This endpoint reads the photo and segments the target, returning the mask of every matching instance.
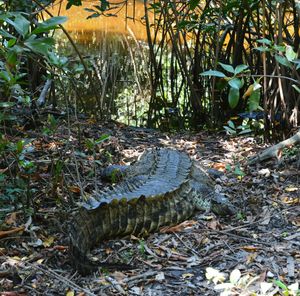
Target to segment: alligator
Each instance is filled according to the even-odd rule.
[[[86,275],[96,270],[103,264],[94,263],[90,258],[89,253],[91,249],[102,241],[116,238],[120,238],[130,234],[137,236],[143,236],[156,231],[161,227],[175,225],[189,218],[197,210],[211,210],[220,215],[224,216],[233,214],[236,210],[225,197],[215,193],[212,180],[196,161],[191,160],[186,153],[166,148],[147,150],[138,161],[125,170],[123,180],[111,188],[91,194],[81,205],[71,221],[69,230],[70,242],[70,256],[74,267],[81,275]]]

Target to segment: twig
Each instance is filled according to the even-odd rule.
[[[107,276],[106,275],[105,279],[112,284],[112,285],[117,291],[123,295],[126,295],[126,292],[125,291],[121,286],[114,278]]]
[[[152,276],[157,275],[157,271],[149,271],[139,275],[133,276],[129,278],[124,279],[123,281],[126,283],[141,279],[145,279]]]
[[[281,75],[262,75],[254,74],[250,76],[255,77],[260,77],[275,78],[279,78],[288,80],[293,82],[297,84],[300,84],[300,81],[294,79],[287,76]],[[248,76],[246,75],[240,75],[243,76]]]
[[[243,225],[241,225],[234,227],[223,230],[221,231],[224,233],[230,232],[236,230],[238,230],[249,227],[249,226],[253,226],[260,223],[264,222],[264,221],[269,219],[269,217],[265,217],[263,218],[258,220],[254,222],[249,222]]]
[[[74,282],[63,276],[62,276],[51,270],[46,269],[46,267],[40,267],[43,265],[38,265],[23,261],[25,262],[22,262],[37,270],[41,271],[47,275],[55,278],[61,282],[64,283],[75,290],[79,292],[82,291],[87,295],[90,296],[95,296],[97,295],[93,293],[86,289],[81,287]],[[98,295],[104,296],[108,296],[106,294],[102,293]]]
[[[180,240],[183,245],[187,248],[194,254],[200,257],[201,255],[201,254],[189,246],[180,238],[178,234],[174,232],[173,234]]]
[[[253,243],[260,244],[270,247],[272,247],[274,244],[273,243],[269,243],[260,241],[246,237],[230,233],[231,232],[226,232],[214,230],[208,230],[208,231],[218,234],[225,234],[236,238],[245,240]]]

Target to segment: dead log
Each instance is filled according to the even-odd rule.
[[[253,157],[248,160],[248,164],[251,165],[271,158],[275,158],[279,159],[281,155],[281,151],[285,148],[290,147],[296,145],[300,143],[300,130],[298,130],[298,132],[293,136],[277,144],[266,149],[257,155]]]

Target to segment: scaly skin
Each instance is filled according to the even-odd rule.
[[[76,270],[84,275],[96,270],[98,266],[88,258],[88,254],[91,249],[102,241],[125,236],[130,234],[140,236],[157,231],[160,227],[175,225],[189,218],[198,207],[210,207],[210,203],[205,202],[213,192],[213,187],[209,178],[185,153],[170,149],[154,149],[143,154],[140,160],[129,168],[123,181],[112,189],[95,194],[86,201],[76,214],[70,226],[70,247],[71,259]],[[213,204],[218,212],[223,213],[224,202]]]

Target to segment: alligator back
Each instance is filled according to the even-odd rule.
[[[187,154],[171,149],[154,149],[143,154],[140,160],[130,167],[127,172],[124,180],[113,188],[96,193],[81,205],[70,226],[70,244],[71,258],[75,268],[82,274],[86,274],[97,268],[86,256],[92,247],[104,240],[120,237],[130,234],[141,235],[156,231],[163,226],[176,224],[190,217],[195,209],[194,201],[197,193],[191,185],[191,172],[195,169]]]

